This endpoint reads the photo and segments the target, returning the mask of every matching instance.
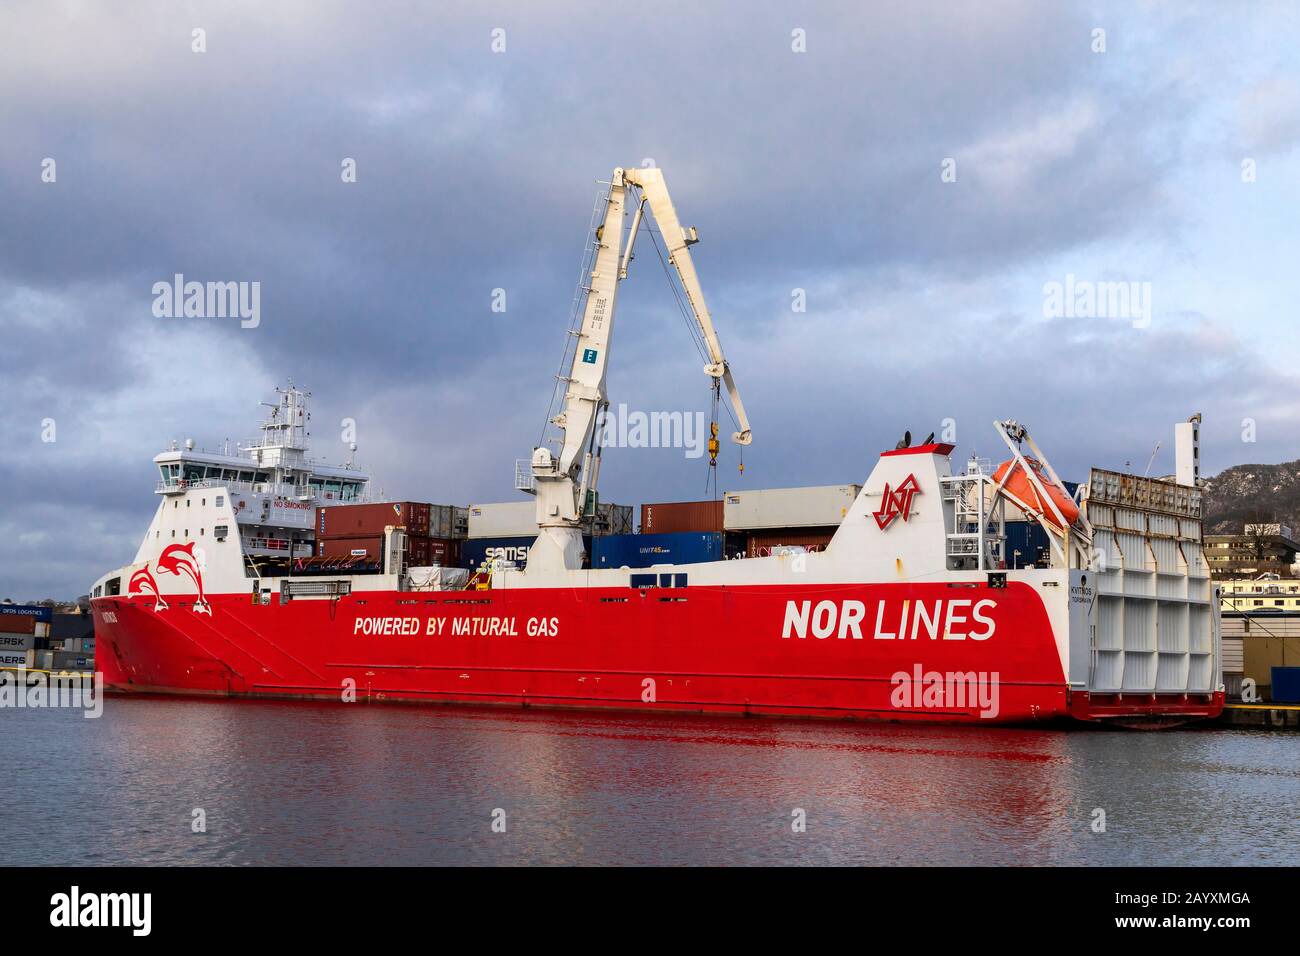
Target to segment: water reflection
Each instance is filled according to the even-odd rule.
[[[1300,786],[1294,735],[1225,731],[1134,733],[918,726],[292,703],[113,698],[99,721],[56,710],[0,712],[0,757],[13,772],[10,799],[0,806],[0,845],[4,863],[266,863],[997,864],[1298,863],[1300,827],[1293,809]],[[206,812],[207,833],[191,832],[193,809]],[[505,811],[506,833],[494,833],[490,824],[495,810]],[[806,814],[807,832],[791,831],[796,809]],[[1097,808],[1105,811],[1106,833],[1090,827]]]

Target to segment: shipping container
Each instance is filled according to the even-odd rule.
[[[1004,558],[1008,568],[1023,568],[1038,565],[1047,566],[1050,562],[1050,546],[1047,533],[1037,521],[1006,521],[1005,526]]]
[[[536,539],[536,534],[519,536],[505,536],[493,538],[472,538],[460,543],[460,567],[475,571],[485,561],[499,559],[515,562],[521,568],[526,566],[529,551]],[[590,556],[595,538],[584,536],[583,540],[585,552]]]
[[[56,671],[89,671],[94,669],[94,656],[73,652],[63,652],[55,651],[53,655],[52,665],[48,669]]]
[[[839,525],[856,500],[862,486],[855,484],[845,485],[755,490],[725,493],[723,498],[724,530],[750,531],[793,528],[817,528]]]
[[[53,608],[41,605],[0,604],[0,620],[9,617],[30,617],[42,622],[49,623],[53,620]]]
[[[419,502],[387,502],[319,507],[316,515],[315,532],[317,539],[357,537],[382,534],[387,526],[404,527],[410,535],[446,538],[456,537],[456,507],[448,505],[435,505]]]
[[[18,668],[31,666],[29,663],[31,655],[42,653],[34,650],[0,650],[0,667],[11,668]]]
[[[1300,704],[1300,667],[1292,666],[1272,666],[1271,671],[1271,701],[1277,703]]]
[[[431,538],[443,540],[455,539],[462,536],[457,534],[457,508],[452,505],[429,505],[429,518],[425,534]]]
[[[747,537],[747,557],[766,557],[772,554],[773,548],[798,546],[810,551],[822,551],[830,541],[837,529],[833,527],[812,528],[794,527],[796,528],[770,529],[753,533]]]
[[[471,539],[482,538],[536,536],[538,531],[536,502],[529,500],[520,502],[490,503],[469,506],[467,536]],[[583,523],[584,535],[628,534],[633,532],[634,512],[631,506],[597,502],[595,516],[585,519]]]
[[[407,541],[406,563],[408,567],[428,567],[432,566],[453,567],[458,566],[460,541],[456,540],[428,537],[416,537],[408,536]]]
[[[38,622],[35,617],[15,616],[0,616],[0,633],[35,635]]]
[[[720,532],[724,531],[723,503],[721,499],[713,500],[658,503],[649,503],[641,505],[640,530],[641,534],[664,534],[686,532]]]
[[[33,634],[17,634],[0,632],[0,651],[11,652],[23,652],[37,647],[38,638]]]
[[[382,552],[383,535],[369,535],[371,536],[334,537],[317,540],[317,556],[329,558],[348,557],[368,557],[376,560]]]
[[[53,617],[52,627],[50,636],[56,639],[80,638],[93,636],[94,624],[93,616],[86,614],[77,614],[55,613]]]
[[[535,538],[537,531],[537,504],[530,499],[526,501],[498,503],[471,504],[468,509],[467,538],[472,539],[531,536]]]
[[[538,536],[534,533],[529,535],[466,539],[461,545],[460,566],[474,571],[485,561],[499,558],[516,562],[521,568],[526,566],[528,552]]]
[[[590,523],[589,533],[602,536],[630,534],[634,532],[634,512],[632,506],[614,504],[598,502],[594,519]]]
[[[459,541],[412,535],[408,533],[405,538],[406,548],[405,564],[409,567],[425,567],[433,565],[456,566],[459,559]],[[326,558],[358,559],[358,563],[369,564],[379,564],[383,551],[384,535],[363,536],[321,539],[317,544],[317,555]]]
[[[680,532],[667,534],[618,535],[597,537],[592,540],[592,568],[640,568],[658,564],[686,564],[722,560],[723,535],[718,532]]]

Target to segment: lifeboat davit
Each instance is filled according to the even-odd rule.
[[[1001,463],[995,470],[993,476],[995,483],[1002,483],[1002,490],[1021,510],[1040,516],[1050,524],[1064,530],[1053,511],[1019,461],[1013,459]],[[1040,462],[1032,458],[1025,457],[1026,462],[1069,527],[1076,522],[1080,513],[1079,508],[1064,488],[1052,480],[1044,471]]]

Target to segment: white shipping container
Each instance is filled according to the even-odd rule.
[[[851,508],[862,488],[860,484],[753,490],[725,493],[723,500],[724,530],[744,531],[771,528],[821,527],[838,526]]]
[[[435,538],[450,539],[464,537],[464,523],[463,516],[465,509],[450,505],[430,505],[430,518],[428,535]]]
[[[467,535],[469,539],[534,536],[538,533],[536,502],[529,501],[473,505],[469,507]],[[630,506],[599,502],[597,506],[597,519],[584,521],[584,534],[608,535],[632,533],[634,524],[634,508]]]
[[[509,537],[537,534],[537,504],[531,499],[526,501],[470,505],[468,517],[468,538]]]
[[[40,653],[35,651],[13,651],[0,651],[0,667],[13,668],[17,668],[31,666],[29,663],[29,655]]]
[[[593,524],[592,533],[598,535],[619,535],[632,533],[634,522],[632,506],[626,506],[599,502],[597,509],[598,520]]]

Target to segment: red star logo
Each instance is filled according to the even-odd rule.
[[[910,474],[896,489],[891,490],[890,484],[886,483],[881,508],[872,513],[881,531],[885,530],[900,516],[905,523],[909,518],[914,496],[920,493],[919,484],[914,475]]]

